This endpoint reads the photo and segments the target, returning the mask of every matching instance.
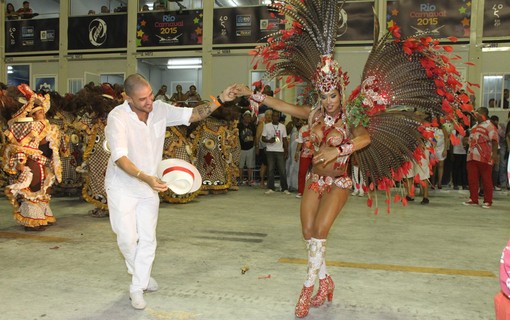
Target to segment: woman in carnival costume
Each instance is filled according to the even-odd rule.
[[[3,111],[21,106],[8,123],[8,128],[5,132],[8,142],[4,152],[4,171],[11,175],[10,182],[5,191],[7,196],[14,208],[14,217],[17,222],[25,227],[25,231],[43,231],[47,226],[56,222],[49,204],[51,198],[49,190],[56,180],[60,182],[62,171],[59,154],[60,134],[58,127],[50,124],[46,117],[46,113],[50,107],[50,95],[37,95],[27,85],[23,84],[9,91],[7,96],[1,96]]]
[[[361,85],[346,99],[345,88],[348,83],[348,78],[333,57],[341,6],[337,1],[309,0],[283,0],[274,2],[271,8],[293,20],[291,28],[268,36],[268,42],[253,52],[261,59],[266,68],[266,80],[287,75],[287,83],[302,81],[312,86],[318,95],[318,102],[313,106],[297,106],[257,92],[253,93],[247,86],[238,86],[239,95],[248,95],[257,102],[291,115],[308,120],[311,132],[310,145],[313,154],[312,167],[308,174],[300,211],[302,230],[308,253],[308,265],[307,276],[295,309],[296,317],[305,317],[309,312],[310,306],[317,307],[332,299],[335,286],[325,264],[326,242],[330,229],[346,202],[352,186],[349,165],[350,159],[354,157],[364,179],[363,188],[373,190],[385,190],[389,209],[389,188],[405,176],[412,162],[419,162],[423,156],[422,147],[429,137],[426,127],[431,126],[403,109],[416,109],[436,115],[443,121],[450,121],[460,129],[459,118],[467,121],[461,110],[472,111],[468,96],[455,94],[462,87],[459,74],[447,56],[451,46],[440,46],[438,41],[426,36],[402,38],[396,26],[380,37],[376,29],[374,44],[363,71]],[[316,295],[312,297],[317,277],[319,278],[319,287]],[[406,204],[406,199],[397,194],[394,200]],[[372,206],[372,196],[367,203]]]

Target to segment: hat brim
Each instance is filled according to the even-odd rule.
[[[201,187],[202,183],[202,178],[200,173],[196,167],[190,163],[184,160],[180,159],[172,158],[168,158],[170,159],[165,159],[160,162],[158,169],[158,177],[161,179],[162,172],[167,168],[174,167],[179,166],[177,167],[182,167],[188,169],[193,175],[193,184],[190,191],[186,193],[191,193],[197,191]],[[169,186],[171,190],[173,189]]]

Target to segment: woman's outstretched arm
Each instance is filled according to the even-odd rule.
[[[271,96],[267,96],[260,93],[255,93],[245,85],[238,85],[237,89],[238,91],[238,96],[247,96],[259,103],[261,103],[271,108],[279,111],[283,113],[291,115],[301,119],[308,119],[311,109],[311,107],[307,105],[300,106],[293,104],[288,103],[280,99]]]

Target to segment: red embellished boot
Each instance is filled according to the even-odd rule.
[[[296,317],[301,318],[307,316],[309,312],[310,306],[311,297],[313,293],[314,286],[309,287],[303,286],[299,299],[296,306],[295,313]]]
[[[319,282],[319,288],[317,294],[311,300],[311,305],[314,307],[320,307],[325,301],[327,297],[328,301],[332,301],[333,297],[334,287],[335,289],[334,283],[332,279],[328,274],[325,279],[320,279]]]

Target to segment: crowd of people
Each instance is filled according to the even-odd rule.
[[[30,6],[30,2],[28,1],[23,1],[22,5],[23,6],[16,10],[13,4],[11,3],[7,3],[6,8],[6,19],[10,20],[23,19],[30,19],[38,15],[38,13],[34,13],[31,7]]]
[[[194,85],[189,85],[189,90],[185,93],[183,93],[182,85],[178,84],[175,89],[175,91],[170,97],[167,93],[168,89],[168,85],[162,85],[159,90],[155,94],[155,100],[160,100],[167,103],[171,103],[183,107],[194,107],[202,103],[203,101],[200,95],[197,91],[197,87]]]

